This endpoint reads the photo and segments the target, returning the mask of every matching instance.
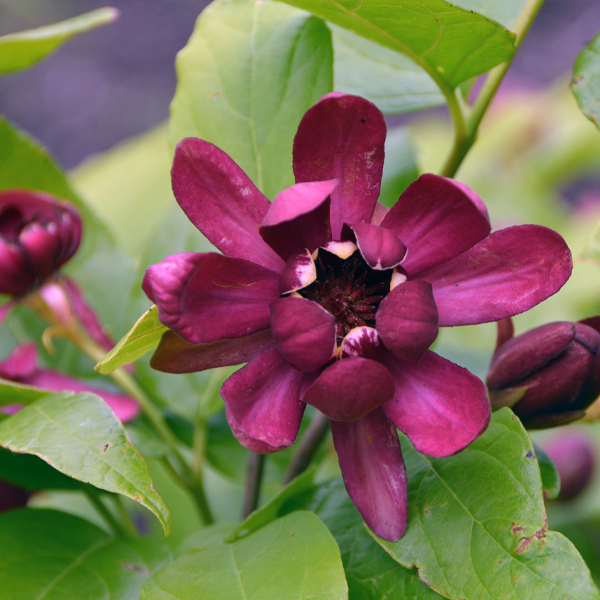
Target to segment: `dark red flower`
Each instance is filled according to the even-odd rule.
[[[331,418],[333,436],[347,490],[369,526],[380,536],[393,541],[403,536],[407,521],[407,478],[395,427],[406,433],[419,452],[438,457],[458,453],[486,429],[491,411],[482,382],[467,371],[428,350],[440,327],[488,322],[525,311],[557,291],[569,277],[572,257],[562,238],[549,229],[536,226],[515,227],[491,234],[487,210],[476,194],[460,183],[433,175],[423,175],[406,190],[389,213],[378,201],[384,156],[385,122],[377,107],[362,98],[333,93],[326,96],[304,115],[294,142],[293,165],[297,183],[270,202],[226,153],[199,138],[183,140],[177,147],[172,173],[174,194],[187,216],[222,253],[178,254],[148,268],[142,288],[158,307],[161,322],[174,331],[165,334],[151,362],[155,368],[173,372],[188,372],[249,362],[226,381],[222,389],[229,425],[242,444],[256,452],[274,452],[294,443],[306,403],[312,404]]]

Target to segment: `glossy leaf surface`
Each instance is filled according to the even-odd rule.
[[[171,107],[170,138],[173,145],[185,137],[198,137],[217,145],[234,159],[263,193],[272,198],[281,190],[293,184],[291,165],[292,141],[303,113],[322,96],[332,90],[332,52],[330,34],[323,21],[279,3],[244,0],[218,0],[210,5],[198,19],[193,36],[177,58],[178,87]]]
[[[88,393],[77,394],[62,393],[45,396],[0,423],[0,445],[14,452],[21,452],[38,456],[60,472],[104,490],[124,495],[135,500],[153,512],[161,523],[167,536],[170,530],[170,514],[159,495],[154,491],[145,462],[128,440],[123,426],[106,404],[98,397]]]
[[[23,509],[0,514],[0,589],[4,598],[13,600],[22,599],[91,599],[130,600],[138,597],[143,582],[158,568],[170,559],[170,551],[164,540],[134,538],[128,539],[116,539],[86,520],[65,513],[42,509]]]
[[[185,554],[160,570],[142,588],[141,598],[149,600],[196,600],[201,597],[213,600],[247,600],[251,598],[271,598],[279,600],[340,600],[346,597],[347,587],[337,546],[329,531],[314,514],[304,511],[298,511],[275,521],[256,532],[232,544],[217,543]]]

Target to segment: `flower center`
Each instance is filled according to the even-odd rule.
[[[318,276],[312,284],[298,291],[300,295],[319,304],[336,318],[338,343],[354,328],[365,326],[374,327],[376,313],[382,299],[389,293],[392,270],[379,271],[371,269],[357,250],[349,258],[343,259],[320,247],[315,264]]]

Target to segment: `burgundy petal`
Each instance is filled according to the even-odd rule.
[[[433,457],[442,457],[457,453],[477,438],[487,427],[490,417],[490,406],[483,383],[467,370],[428,350],[419,364],[400,361],[389,355],[383,360],[395,383],[395,398],[382,407],[387,417],[408,436],[418,451]]]
[[[8,242],[0,238],[0,293],[4,294],[17,295],[23,294],[28,291],[30,287],[35,280],[35,275],[30,269],[26,262],[24,257],[16,243]]]
[[[258,226],[269,209],[271,203],[256,187],[245,173],[226,153],[208,142],[198,139],[188,138],[177,144],[172,170],[172,185],[176,199],[192,223],[220,250],[228,256],[246,259],[277,272],[281,271],[283,262],[259,235]]]
[[[517,384],[522,379],[545,365],[564,351],[571,345],[576,335],[576,328],[574,323],[566,322],[554,322],[535,328],[505,342],[494,354],[486,381],[488,388],[495,390]]]
[[[354,421],[360,419],[394,397],[394,382],[384,366],[376,361],[364,358],[349,358],[337,361],[326,369],[303,393],[302,400],[316,408],[331,419],[341,421]]]
[[[362,256],[371,268],[377,270],[383,270],[393,268],[402,262],[406,255],[407,249],[397,236],[390,231],[374,225],[368,224],[347,225],[347,227],[353,231],[358,247]]]
[[[385,346],[397,357],[409,361],[418,362],[437,337],[438,331],[438,312],[433,297],[431,285],[422,281],[408,281],[396,286],[381,302],[376,315],[377,330]]]
[[[412,276],[432,267],[445,262],[461,254],[486,237],[490,231],[489,217],[485,206],[476,194],[464,185],[450,179],[426,173],[414,182],[403,192],[398,201],[390,210],[382,221],[381,226],[395,233],[408,249],[408,254],[402,266]]]
[[[520,313],[533,307],[558,291],[568,279],[572,269],[571,253],[561,236],[547,228],[535,225],[523,225],[495,232],[463,254],[446,263],[419,274],[418,279],[430,282],[433,287],[433,294],[439,313],[439,326],[467,325],[494,321]]]
[[[168,257],[159,264],[150,266],[146,271],[142,287],[150,299],[157,305],[160,322],[174,331],[189,343],[207,343],[226,338],[242,337],[269,327],[270,319],[269,304],[280,296],[278,276],[270,270],[248,261],[224,256],[216,253],[197,254],[193,253],[183,253]]]
[[[344,338],[341,347],[341,358],[355,358],[359,357],[377,360],[384,356],[385,351],[379,335],[376,329],[365,326],[353,328]]]
[[[73,310],[77,319],[90,336],[93,339],[103,348],[109,351],[113,348],[114,344],[113,340],[103,326],[99,318],[93,309],[86,300],[81,289],[74,281],[66,277],[61,277],[61,284],[67,293],[71,307]]]
[[[330,195],[337,185],[337,179],[329,181],[299,183],[279,193],[274,199],[259,228],[260,234],[266,243],[286,261],[291,257],[306,250],[310,252],[331,240],[331,232],[329,219],[330,201]]]
[[[277,300],[271,304],[271,330],[280,352],[288,361],[303,371],[310,372],[320,367],[330,360],[334,352],[336,343],[336,320],[331,314],[315,302],[304,298],[286,297]]]
[[[406,531],[408,513],[407,504],[407,477],[397,433],[392,424],[386,419],[381,410],[376,409],[358,421],[350,422],[331,421],[331,427],[334,444],[338,454],[340,466],[348,494],[370,528],[380,537],[390,541],[398,541]]]
[[[19,243],[30,268],[36,273],[37,278],[44,279],[53,273],[59,255],[61,251],[61,240],[57,225],[53,222],[43,224],[35,221],[25,226],[19,234]]]
[[[331,230],[333,239],[339,239],[343,223],[369,223],[379,197],[384,155],[386,127],[382,114],[373,104],[360,97],[333,93],[325,96],[303,116],[294,141],[293,154],[294,171],[297,182],[318,181],[337,179],[340,183],[331,196]]]
[[[316,280],[317,276],[317,272],[315,264],[310,252],[307,250],[290,258],[287,262],[281,274],[280,281],[279,290],[281,294],[286,294],[306,287]]]
[[[226,339],[204,344],[190,344],[170,330],[164,333],[150,361],[150,365],[153,369],[163,372],[180,374],[197,372],[213,368],[236,365],[248,362],[256,355],[273,342],[270,329],[264,329],[248,336],[230,339]]]
[[[305,407],[304,403],[299,400],[300,390],[304,375],[289,365],[279,352],[275,345],[271,345],[256,356],[245,366],[232,375],[224,384],[220,392],[225,402],[227,418],[234,434],[243,445],[254,451],[264,453],[280,450],[293,444],[297,435]]]

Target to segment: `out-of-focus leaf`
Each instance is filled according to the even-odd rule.
[[[299,511],[275,521],[253,534],[231,544],[217,544],[185,554],[161,569],[142,587],[141,598],[148,600],[196,600],[200,597],[215,600],[245,600],[252,598],[287,600],[340,600],[346,597],[347,589],[338,548],[332,536],[323,524],[314,514],[304,511]]]
[[[160,323],[158,319],[158,312],[155,305],[141,316],[131,329],[100,362],[99,361],[95,368],[100,374],[109,374],[118,368],[133,362],[143,355],[157,346],[161,336],[168,329]]]
[[[73,185],[95,211],[110,227],[120,247],[131,253],[137,254],[148,239],[148,234],[161,224],[167,212],[175,203],[171,189],[171,180],[170,176],[171,158],[167,140],[167,124],[162,124],[148,132],[128,140],[101,154],[93,156],[70,173]]]
[[[588,258],[600,263],[600,222],[594,228],[581,255],[584,258]]]
[[[397,114],[420,110],[444,104],[446,100],[436,84],[424,69],[404,55],[342,28],[331,25],[334,54],[334,90],[341,92],[363,96],[371,101],[384,113]]]
[[[494,22],[479,14],[459,8],[442,0],[385,0],[362,0],[359,4],[354,0],[340,0],[333,2],[326,0],[283,0],[289,4],[301,8],[391,49],[406,55],[428,72],[438,83],[453,89],[462,82],[481,74],[510,58],[514,52],[514,35]]]
[[[329,30],[321,20],[279,3],[248,0],[218,0],[207,7],[200,16],[188,45],[178,55],[176,63],[178,82],[175,96],[171,106],[170,139],[173,145],[185,137],[198,137],[215,144],[229,154],[268,197],[273,198],[278,192],[294,183],[292,172],[292,141],[303,113],[321,97],[332,90],[332,50]]]
[[[87,393],[76,394],[64,393],[46,395],[0,423],[0,445],[14,452],[21,452],[38,456],[60,472],[104,490],[124,495],[135,500],[153,512],[162,524],[166,534],[170,533],[170,514],[159,495],[154,491],[146,465],[138,452],[129,442],[122,424],[104,402],[97,396]]]
[[[600,128],[600,32],[593,39],[579,54],[574,64],[573,77],[571,87],[579,105],[585,116]]]
[[[531,441],[520,422],[508,408],[493,413],[491,424],[485,433],[469,447],[457,455],[440,459],[433,459],[420,454],[404,439],[402,445],[409,482],[409,522],[407,532],[399,542],[388,542],[373,535],[392,558],[407,568],[417,567],[420,578],[436,591],[450,599],[479,598],[517,600],[526,597],[598,600],[600,593],[593,583],[588,568],[570,541],[557,532],[549,531],[543,501],[540,473]]]
[[[57,511],[41,509],[23,509],[0,514],[0,588],[3,598],[9,600],[41,598],[54,599],[81,599],[104,598],[112,600],[131,600],[138,597],[141,586],[157,569],[170,560],[171,554],[165,540],[143,538],[116,539],[86,520]]]
[[[544,495],[546,498],[553,499],[557,498],[561,488],[560,476],[554,463],[548,454],[538,445],[534,443],[534,448],[540,469],[541,476]]]
[[[385,159],[379,201],[389,207],[393,206],[401,194],[418,176],[415,152],[407,131],[403,128],[397,128],[389,131],[385,143]]]
[[[40,388],[6,380],[0,379],[0,406],[12,404],[29,404],[39,398],[51,392]]]
[[[503,0],[500,2],[497,0],[454,0],[452,3],[466,10],[472,10],[481,14],[499,23],[511,31],[528,0]]]
[[[63,43],[74,36],[112,22],[119,16],[119,11],[113,8],[101,8],[85,14],[54,24],[16,33],[0,36],[0,75],[7,74],[30,67],[47,56],[55,50]]]

